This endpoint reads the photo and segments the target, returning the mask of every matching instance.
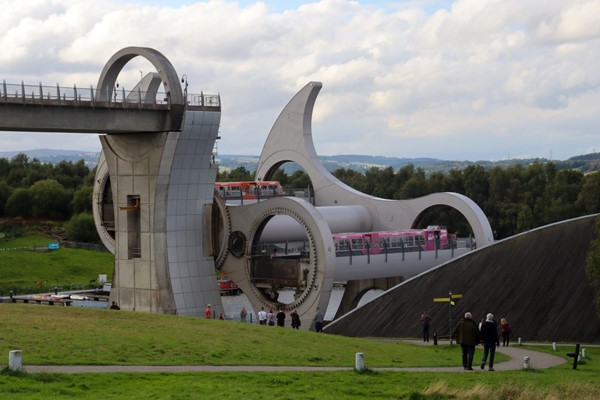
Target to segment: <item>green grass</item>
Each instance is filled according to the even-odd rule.
[[[52,240],[44,235],[28,235],[8,241],[0,239],[0,295],[7,296],[10,289],[16,294],[47,292],[56,286],[66,290],[83,286],[84,290],[90,288],[90,281],[97,279],[99,274],[107,274],[109,281],[112,277],[114,257],[111,253],[78,249],[62,248],[56,250],[44,252],[35,252],[29,249],[33,247],[46,247]],[[42,282],[42,286],[37,286],[38,282]]]
[[[9,350],[22,349],[24,364],[169,365],[231,365],[354,366],[354,354],[359,351],[365,354],[367,368],[390,366],[456,366],[460,361],[460,346],[423,346],[337,336],[216,320],[117,311],[2,303],[0,307],[2,325],[0,331],[0,353],[7,357]],[[452,372],[367,372],[360,374],[350,371],[326,372],[252,372],[50,374],[0,373],[0,398],[37,399],[59,398],[98,399],[201,399],[437,399],[569,399],[588,400],[600,398],[600,347],[588,347],[588,358],[575,372],[568,363],[549,369],[526,371],[456,373]],[[533,349],[551,352],[550,345]]]
[[[331,335],[316,335],[312,332],[267,328],[256,325],[188,317],[115,311],[111,310],[1,303],[2,326],[0,333],[0,354],[8,354],[9,350],[22,349],[25,364],[162,365],[282,365],[305,366],[354,366],[355,352],[363,352],[367,365],[374,367],[434,366],[456,366],[460,356],[457,346],[438,346],[402,345],[371,340],[350,338]]]
[[[22,349],[24,364],[62,365],[239,365],[354,366],[355,352],[364,352],[366,367],[457,366],[460,362],[460,346],[423,346],[337,336],[216,320],[103,310],[2,303],[0,307],[0,365],[6,364],[9,350]],[[163,373],[40,374],[0,372],[0,398],[29,399],[291,399],[428,399],[534,400],[541,399],[591,400],[600,398],[600,347],[587,347],[588,358],[574,371],[570,362],[545,370],[473,373],[423,372],[367,372],[360,374],[350,371],[329,372]],[[112,254],[70,249],[62,249],[49,253],[35,253],[28,251],[0,251],[0,289],[11,285],[26,290],[42,280],[49,287],[88,282],[100,273],[111,275],[113,263]],[[0,248],[46,246],[50,240],[43,236],[30,235],[7,242],[0,240]],[[561,345],[555,354],[549,345],[528,348],[563,356],[574,347]],[[497,353],[496,363],[502,362],[508,357]],[[479,347],[475,357],[482,355]]]

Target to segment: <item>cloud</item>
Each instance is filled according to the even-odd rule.
[[[267,134],[281,110],[299,89],[312,80],[324,82],[314,113],[313,129],[317,150],[322,154],[361,152],[376,155],[462,159],[504,158],[508,153],[534,157],[552,147],[556,157],[568,157],[599,146],[597,133],[600,74],[600,25],[595,22],[600,6],[597,0],[531,0],[474,0],[393,2],[324,0],[283,8],[272,2],[188,1],[171,6],[141,1],[115,1],[35,0],[23,2],[0,0],[0,77],[9,82],[69,86],[94,86],[106,61],[119,49],[129,46],[148,46],[163,52],[180,74],[187,74],[190,93],[220,93],[223,105],[220,152],[234,154],[259,154]],[[136,59],[129,63],[118,80],[126,88],[133,87],[141,75],[151,71],[150,63]],[[32,141],[3,136],[3,149],[26,149]],[[39,134],[33,142],[48,141],[43,147],[52,147],[58,136]],[[63,146],[84,145],[79,141],[66,139]],[[577,134],[578,144],[569,138]]]

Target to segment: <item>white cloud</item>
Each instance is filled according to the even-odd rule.
[[[70,86],[94,86],[105,63],[119,49],[129,46],[149,46],[162,52],[173,64],[180,75],[187,74],[190,92],[220,93],[223,105],[220,153],[259,154],[267,134],[282,108],[300,88],[313,79],[324,83],[315,107],[313,132],[318,152],[323,154],[354,153],[409,157],[436,157],[450,159],[498,159],[510,155],[543,156],[552,148],[555,157],[566,158],[600,146],[598,131],[600,115],[595,108],[600,99],[600,25],[595,22],[600,9],[599,0],[477,0],[389,2],[324,0],[282,8],[278,3],[216,0],[179,2],[88,0],[42,0],[20,1],[0,0],[0,78],[8,82]],[[31,147],[89,147],[96,137],[69,136],[62,143],[59,135],[2,133],[2,150],[25,149]],[[134,86],[141,72],[150,72],[151,66],[143,60],[132,60],[118,80],[127,88]]]

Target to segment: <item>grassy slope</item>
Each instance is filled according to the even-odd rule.
[[[47,291],[55,286],[60,286],[65,290],[69,290],[72,285],[83,285],[87,290],[90,280],[97,279],[98,274],[107,274],[110,281],[112,276],[114,257],[111,253],[105,252],[63,248],[47,252],[34,252],[22,248],[41,247],[46,247],[51,240],[47,237],[39,235],[28,235],[9,241],[0,241],[0,290],[4,296],[12,289],[16,294],[38,291],[36,282],[42,282],[44,286],[38,290]]]
[[[131,364],[167,365],[186,364],[237,365],[332,365],[354,366],[354,352],[364,352],[367,367],[386,366],[456,365],[460,358],[459,346],[417,346],[375,341],[216,320],[103,310],[83,309],[2,303],[0,307],[2,326],[0,330],[0,355],[13,349],[22,348],[24,364]],[[600,348],[587,348],[589,359],[574,372],[568,363],[548,370],[530,371],[451,373],[397,373],[387,372],[358,374],[353,372],[217,373],[144,374],[116,373],[71,375],[65,374],[0,374],[0,398],[16,395],[20,399],[67,398],[96,399],[156,398],[177,399],[238,399],[243,398],[288,399],[387,399],[391,398],[430,399],[462,398],[483,399],[600,399]]]

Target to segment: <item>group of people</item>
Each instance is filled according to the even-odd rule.
[[[271,307],[268,312],[262,306],[257,315],[259,324],[262,325],[285,327],[286,314],[280,307],[276,314]],[[317,311],[314,320],[315,332],[322,332],[324,319],[324,314],[321,312],[319,307],[317,307]],[[291,322],[291,327],[294,329],[299,329],[301,325],[300,315],[298,314],[297,310],[293,310],[290,314]],[[247,314],[245,307],[244,306],[240,312],[240,322],[246,322]]]
[[[258,321],[260,325],[263,325],[284,327],[285,323],[286,315],[280,307],[276,314],[271,307],[268,312],[262,306],[261,309],[258,313]],[[300,317],[297,310],[293,310],[290,314],[291,321],[291,325],[293,329],[299,329],[301,325]],[[245,311],[244,307],[241,311]]]
[[[262,325],[285,327],[286,314],[280,307],[276,314],[271,307],[268,312],[262,306],[257,315],[259,324]],[[324,321],[324,314],[321,312],[319,307],[317,307],[317,311],[314,320],[315,332],[322,332]],[[299,329],[301,325],[300,316],[296,310],[294,310],[290,313],[291,323],[291,327],[294,329]],[[243,306],[240,312],[240,322],[247,322],[248,311]],[[212,313],[211,304],[208,304],[205,310],[205,319],[212,319]],[[222,312],[221,314],[220,319],[224,319]]]
[[[452,336],[461,347],[462,355],[462,365],[465,370],[472,370],[475,350],[476,345],[483,344],[484,352],[480,368],[484,370],[489,357],[489,371],[494,371],[493,367],[496,347],[499,345],[498,327],[493,314],[489,313],[482,320],[479,325],[472,319],[472,314],[468,311],[461,320],[457,324]],[[501,318],[501,329],[503,340],[503,346],[508,346],[510,338],[510,329],[506,318]]]

